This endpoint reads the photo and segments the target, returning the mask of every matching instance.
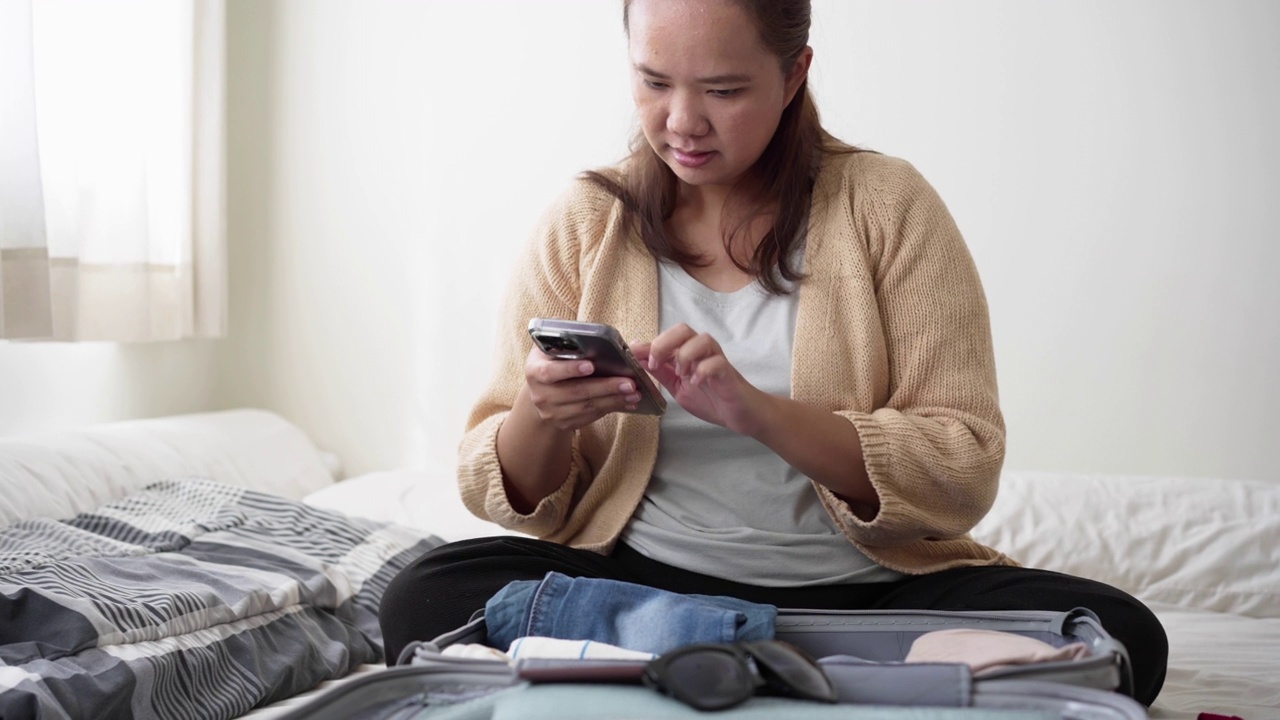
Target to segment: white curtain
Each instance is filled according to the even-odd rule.
[[[226,306],[224,51],[225,0],[0,0],[0,338],[135,342],[221,336],[225,330]]]

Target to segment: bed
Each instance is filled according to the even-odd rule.
[[[298,603],[298,592],[264,606],[259,600],[204,611],[202,627],[183,627],[170,616],[133,635],[100,634],[94,652],[136,660],[156,648],[217,648],[211,637],[223,638],[284,608],[306,606],[311,624],[331,630],[285,634],[309,638],[291,651],[304,660],[275,657],[256,666],[242,660],[263,650],[228,651],[210,667],[254,668],[275,680],[254,692],[204,705],[192,717],[241,717],[268,720],[337,683],[378,670],[376,626],[371,617],[379,587],[406,559],[440,542],[503,532],[467,514],[456,497],[448,464],[429,470],[378,472],[337,481],[339,462],[319,449],[297,427],[268,411],[235,411],[120,423],[71,432],[0,438],[0,529],[56,527],[57,542],[33,541],[36,548],[84,548],[83,531],[94,531],[96,543],[124,542],[126,555],[191,546],[198,556],[180,561],[198,564],[234,548],[249,548],[256,564],[236,576],[265,578],[255,597],[278,597],[281,576],[289,587],[310,587],[309,601]],[[974,535],[1028,564],[1099,579],[1126,589],[1149,604],[1165,624],[1171,643],[1170,676],[1150,716],[1194,720],[1202,712],[1259,720],[1280,718],[1280,482],[1005,472],[998,501]],[[43,682],[15,650],[18,644],[0,642],[0,696],[20,682]],[[181,692],[149,679],[148,700],[130,699],[139,717]],[[119,520],[149,529],[145,539],[110,528]],[[280,653],[279,634],[265,638],[261,646]],[[94,547],[92,553],[120,553],[119,547]],[[247,535],[250,525],[268,535]]]
[[[377,609],[383,588],[405,564],[441,541],[426,531],[352,516],[300,502],[306,495],[333,484],[337,464],[296,427],[270,412],[244,410],[114,424],[73,432],[0,438],[0,717],[150,717],[229,718],[312,689],[327,679],[346,676],[382,661]]]

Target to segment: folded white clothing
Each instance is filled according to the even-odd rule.
[[[445,656],[474,659],[501,660],[508,663],[512,661],[511,657],[499,650],[482,644],[471,643],[450,645],[442,650],[441,654]]]
[[[652,653],[632,650],[608,644],[586,640],[571,640],[534,636],[528,636],[514,639],[506,653],[511,659],[530,658],[622,659],[631,660],[651,659],[656,656]]]

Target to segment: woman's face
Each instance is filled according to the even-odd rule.
[[[804,78],[812,53],[807,49],[790,73],[783,75],[779,58],[764,47],[749,14],[728,0],[634,0],[629,7],[629,49],[633,72],[633,94],[643,132],[652,148],[684,183],[697,186],[730,186],[752,167],[772,138],[782,113]]]

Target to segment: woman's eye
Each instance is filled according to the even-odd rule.
[[[644,79],[644,83],[648,88],[653,89],[665,89],[666,85],[663,83],[654,80]]]
[[[734,88],[730,89],[717,89],[709,91],[714,97],[727,98],[737,95],[741,90],[741,88]]]

